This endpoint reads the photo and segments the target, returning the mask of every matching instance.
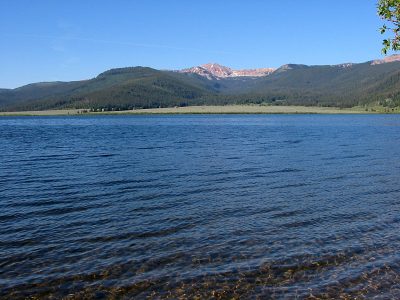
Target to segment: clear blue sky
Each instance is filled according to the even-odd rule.
[[[83,0],[34,0],[0,0],[0,87],[12,88],[32,82],[62,80],[75,80],[91,78],[109,68],[141,65],[162,69],[178,69],[210,62],[216,62],[235,68],[277,67],[287,63],[318,64],[335,64],[345,62],[361,62],[381,57],[381,37],[378,29],[382,24],[376,13],[376,0],[224,0]]]

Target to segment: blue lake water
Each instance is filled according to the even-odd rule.
[[[7,117],[0,118],[0,298],[16,299],[35,296],[41,298],[135,298],[252,298],[256,296],[279,298],[379,296],[383,299],[400,297],[400,115],[210,115],[172,116]]]

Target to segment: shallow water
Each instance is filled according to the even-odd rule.
[[[194,298],[251,298],[258,296],[277,298],[317,298],[357,297],[400,298],[400,115],[197,115],[191,116],[8,117],[0,117],[0,298],[49,297],[90,298]]]

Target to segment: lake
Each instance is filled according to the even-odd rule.
[[[400,298],[400,115],[171,115],[158,116],[0,117],[0,298],[16,299],[35,296],[41,298],[124,298],[253,298],[258,295],[266,298],[361,297]]]

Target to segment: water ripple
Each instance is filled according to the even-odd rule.
[[[143,298],[251,299],[255,298],[310,299],[327,299],[400,298],[399,217],[400,144],[399,115],[315,116],[309,115],[281,116],[125,116],[22,118],[0,117],[0,299],[118,299]]]

